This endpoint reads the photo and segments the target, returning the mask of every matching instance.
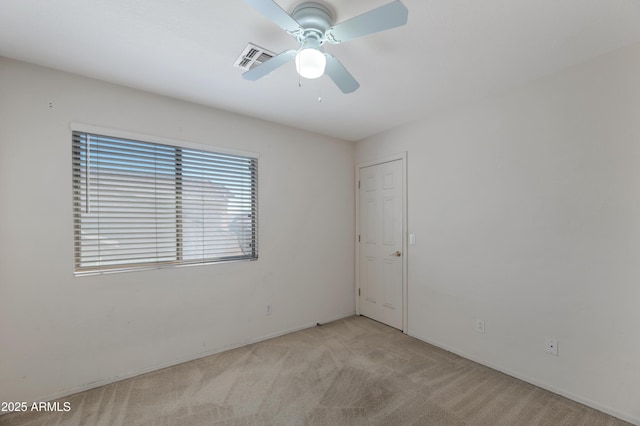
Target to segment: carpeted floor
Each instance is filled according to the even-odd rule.
[[[626,423],[607,415],[407,336],[398,331],[363,317],[352,317],[222,353],[73,395],[59,400],[71,402],[71,411],[64,413],[16,413],[0,416],[0,425],[32,426],[73,425],[152,425],[164,426],[195,425],[571,425],[626,425]]]

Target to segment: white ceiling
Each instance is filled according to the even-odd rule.
[[[233,64],[249,41],[276,52],[298,47],[297,42],[278,27],[240,0],[0,0],[0,55],[170,96],[348,140],[358,140],[462,102],[468,102],[545,75],[615,49],[640,42],[640,0],[402,0],[409,10],[409,24],[339,45],[325,45],[326,50],[338,58],[361,84],[360,89],[352,94],[342,94],[326,76],[316,80],[303,80],[300,88],[294,63],[287,64],[264,79],[254,82],[244,80]],[[390,0],[323,0],[334,12],[338,23],[384,4]],[[282,8],[290,13],[299,0],[276,0]]]

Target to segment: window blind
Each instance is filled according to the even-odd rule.
[[[73,136],[73,180],[75,272],[81,274],[172,265],[188,265],[224,261],[257,259],[257,158],[246,157],[74,131]]]

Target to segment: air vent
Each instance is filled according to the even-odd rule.
[[[245,48],[239,58],[235,61],[234,66],[243,70],[247,71],[253,68],[270,59],[275,55],[274,53],[256,45],[249,43]]]

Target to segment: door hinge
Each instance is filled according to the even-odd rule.
[[[358,189],[360,189],[360,181],[358,181]]]
[[[361,237],[359,233],[358,238],[358,242],[362,241],[361,240]]]
[[[358,296],[362,295],[361,294],[361,290],[362,289],[358,288]]]

